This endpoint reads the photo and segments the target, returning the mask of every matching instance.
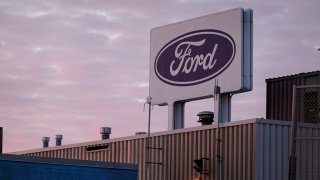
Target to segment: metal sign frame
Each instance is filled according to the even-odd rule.
[[[219,96],[220,100],[215,102],[215,109],[216,117],[220,117],[219,122],[225,122],[230,121],[231,101],[231,95],[252,90],[252,21],[253,11],[250,9],[237,8],[230,10],[168,25],[155,28],[151,30],[150,66],[149,95],[153,100],[149,104],[156,105],[168,105],[168,118],[169,120],[168,129],[178,129],[184,127],[184,107],[186,102],[213,97],[215,97],[214,86],[220,86]],[[234,59],[222,59],[229,51],[234,54]],[[213,75],[206,74],[211,61]],[[181,74],[177,74],[174,68],[179,69]],[[191,52],[200,52],[191,57]],[[235,47],[231,46],[234,38]],[[185,60],[184,57],[189,55],[189,59]],[[229,62],[218,62],[221,59]],[[221,68],[213,69],[220,64]],[[184,45],[184,50],[178,48]],[[188,68],[188,62],[192,64]],[[213,50],[208,51],[208,47]],[[230,51],[230,47],[235,49]],[[207,51],[207,54],[201,53]],[[202,67],[195,67],[198,65]],[[201,73],[206,75],[199,75]],[[170,68],[170,74],[168,68]]]

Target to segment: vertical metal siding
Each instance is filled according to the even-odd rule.
[[[163,180],[194,179],[199,176],[204,180],[214,180],[216,175],[216,169],[220,168],[216,163],[216,148],[219,141],[216,139],[218,131],[215,128],[202,130],[170,134],[151,137],[151,147],[163,148],[162,150],[152,149],[150,161],[153,162],[162,163],[161,165],[155,164],[145,164],[146,146],[146,138],[142,138],[122,141],[110,142],[108,150],[100,150],[87,152],[85,146],[61,149],[54,150],[50,150],[50,155],[45,151],[34,153],[30,153],[31,156],[42,156],[59,158],[91,160],[115,162],[136,163],[139,165],[139,180],[146,180],[149,172],[152,180]],[[251,123],[241,125],[224,127],[220,128],[221,142],[220,150],[222,159],[221,168],[221,178],[226,180],[237,179],[241,179],[248,180],[253,179],[253,172],[251,168],[255,166],[253,163],[254,141],[253,142],[255,124]],[[210,171],[208,175],[198,173],[193,168],[193,159],[209,158],[208,169]],[[149,165],[149,169],[145,168]]]
[[[320,70],[315,72],[305,73],[289,76],[266,80],[267,86],[266,91],[267,89],[267,93],[266,102],[267,100],[266,109],[266,118],[269,119],[280,120],[291,121],[291,117],[292,97],[292,91],[293,85],[313,85],[320,84]]]
[[[86,159],[113,162],[136,163],[139,167],[139,179],[142,180],[150,179],[155,180],[187,180],[191,180],[200,177],[204,180],[216,180],[219,174],[221,180],[266,180],[270,179],[279,180],[287,179],[290,123],[277,121],[263,120],[251,123],[228,126],[222,126],[219,131],[214,127],[210,128],[191,131],[175,132],[168,134],[151,136],[151,147],[163,148],[162,150],[152,149],[149,161],[154,162],[162,163],[161,165],[155,164],[146,164],[146,137],[109,142],[109,148],[104,150],[86,151],[86,145],[69,148],[65,148],[46,151],[29,153],[26,155],[37,156],[48,156],[57,158],[60,157],[74,159]],[[200,174],[193,169],[193,160],[202,158],[209,158],[209,165],[208,167],[210,171],[208,175]],[[217,155],[221,155],[223,163],[219,164],[217,163]],[[298,133],[305,133],[310,131],[302,128]],[[217,145],[220,142],[220,154],[217,154]],[[217,140],[217,134],[220,130],[220,135],[221,141]],[[314,167],[319,165],[311,161]],[[221,166],[221,175],[218,171]],[[311,132],[314,134],[320,132]],[[320,151],[320,147],[316,150]],[[150,167],[147,170],[146,166]],[[302,146],[306,144],[299,144]]]
[[[290,130],[290,125],[282,125],[262,123],[257,123],[257,154],[256,158],[257,170],[255,179],[260,180],[267,180],[271,179],[276,180],[282,180],[287,179],[288,169],[289,144]]]

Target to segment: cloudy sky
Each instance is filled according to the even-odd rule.
[[[39,1],[34,0],[24,1],[0,0],[0,126],[4,127],[4,151],[9,152],[42,147],[41,136],[50,136],[54,145],[54,134],[64,134],[63,144],[67,144],[100,139],[99,126],[112,126],[111,138],[132,135],[137,131],[147,131],[147,113],[143,111],[143,105],[148,94],[149,41],[150,28],[239,7],[252,8],[254,12],[254,90],[251,92],[233,96],[232,121],[265,116],[265,79],[280,76],[312,71],[320,69],[320,52],[316,49],[320,48],[320,0],[302,1],[298,0],[278,1],[224,1],[214,0],[210,1],[166,0],[161,1],[139,0],[135,1],[127,0],[123,1],[91,0],[75,1],[71,0]],[[186,127],[197,126],[196,113],[203,110],[213,110],[213,100],[209,99],[186,104]],[[152,131],[164,131],[167,127],[167,107],[154,107],[152,114]]]

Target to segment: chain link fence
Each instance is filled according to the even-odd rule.
[[[320,112],[320,85],[315,85],[313,86],[294,86],[293,93],[292,112],[291,139],[289,176],[289,180],[319,180],[320,178]]]

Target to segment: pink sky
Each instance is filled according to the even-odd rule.
[[[320,69],[320,54],[317,50],[320,46],[319,0],[300,1],[296,0],[280,1],[204,1],[173,0],[155,1],[107,1],[101,0],[91,1],[87,0],[79,1],[21,1],[1,0],[0,6],[0,126],[4,127],[4,151],[9,152],[42,147],[41,136],[51,136],[50,146],[54,144],[54,134],[64,134],[63,144],[75,143],[100,139],[99,126],[112,126],[112,137],[131,136],[137,131],[147,131],[147,112],[142,112],[144,100],[148,96],[149,36],[151,28],[196,17],[239,7],[252,8],[254,12],[254,91],[233,96],[232,121],[265,116],[265,79],[280,76],[312,71]],[[204,110],[213,110],[213,100],[209,99],[186,104],[186,127],[198,126],[196,114]],[[152,132],[167,130],[167,107],[154,107],[152,114]]]

